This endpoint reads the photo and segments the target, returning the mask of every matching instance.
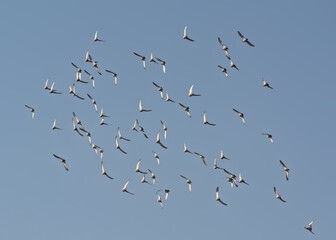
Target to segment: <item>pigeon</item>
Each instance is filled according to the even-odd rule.
[[[230,159],[224,156],[223,151],[224,150],[221,150],[220,155],[220,159],[223,159],[230,160]]]
[[[237,188],[238,186],[236,179],[231,177],[227,177],[227,181],[230,182],[231,186],[231,188],[235,185]]]
[[[184,152],[187,153],[194,154],[192,152],[188,150],[185,143],[184,144]]]
[[[162,60],[159,58],[155,57],[160,63],[162,65],[163,69],[163,73],[165,73],[166,69],[166,62]]]
[[[206,112],[204,112],[203,115],[203,124],[212,126],[216,126],[216,124],[208,122],[206,118]]]
[[[92,85],[94,89],[95,87],[95,80],[93,76],[94,75],[91,75],[88,71],[84,70],[85,73],[89,76],[92,81]]]
[[[116,149],[117,149],[121,151],[122,153],[127,154],[127,152],[126,152],[120,147],[118,143],[118,139],[117,136],[115,137]]]
[[[221,70],[221,71],[225,73],[226,77],[228,77],[227,69],[219,65],[218,66]]]
[[[308,224],[309,225],[304,227],[304,228],[313,234],[314,234],[316,233],[312,232],[312,227],[313,221],[312,221]]]
[[[77,71],[76,74],[76,81],[79,82],[86,84],[89,83],[87,81],[83,81],[81,75],[82,77],[81,72],[82,71]]]
[[[157,197],[157,202],[159,202],[162,209],[163,205],[162,200],[160,195],[157,195],[158,199]]]
[[[228,50],[224,50],[227,58],[229,60],[231,60],[231,58],[229,54]]]
[[[247,38],[242,35],[244,34],[242,34],[238,31],[239,36],[243,39],[241,40],[246,43],[252,47],[255,47]]]
[[[117,73],[114,72],[109,70],[104,70],[107,72],[112,74],[114,78],[115,82],[115,85],[117,85]]]
[[[92,41],[97,42],[105,42],[105,40],[102,40],[98,38],[98,31],[96,31],[94,36],[94,40]]]
[[[197,152],[193,152],[200,157],[203,162],[204,165],[207,166],[205,159],[205,156]]]
[[[188,37],[187,34],[187,26],[185,26],[184,30],[183,39],[190,40],[188,41],[194,42],[194,40]]]
[[[141,180],[141,183],[145,183],[149,184],[150,183],[146,180],[145,176],[147,175],[143,174],[143,176]]]
[[[93,149],[94,149],[96,154],[98,154],[98,149],[100,149],[100,147],[99,146],[92,143],[92,145],[91,145]]]
[[[263,87],[267,87],[268,88],[273,89],[264,79],[263,77],[262,79]]]
[[[191,192],[191,182],[192,184],[191,180],[182,175],[179,175],[186,180],[186,182],[188,185],[189,192]]]
[[[69,171],[68,166],[67,168],[66,160],[64,158],[57,156],[59,155],[53,154],[54,157],[60,160],[61,160],[62,164],[63,162],[64,168],[67,170],[65,171]]]
[[[133,125],[132,130],[138,132],[137,128],[136,130],[137,121],[135,121]]]
[[[98,112],[97,104],[95,99],[92,98],[90,94],[87,94],[87,95],[92,102],[92,103],[94,106],[96,112]]]
[[[29,109],[32,114],[32,119],[34,119],[35,113],[35,109],[27,105],[24,106]]]
[[[129,183],[129,181],[127,181],[124,186],[122,190],[122,192],[125,192],[129,194],[134,195],[134,193],[128,191],[127,188],[127,187]]]
[[[72,88],[70,85],[69,88],[69,93],[73,95],[75,97],[76,97],[81,100],[84,100],[84,98],[79,96],[79,95],[76,94],[75,84],[74,82]]]
[[[152,152],[154,153],[154,157],[157,161],[158,165],[160,165],[160,159],[157,153],[153,151]]]
[[[110,179],[112,180],[115,178],[113,178],[107,174],[105,170],[103,165],[103,161],[101,161],[101,163],[102,175],[104,175]]]
[[[100,124],[101,126],[105,125],[109,125],[109,124],[105,122],[104,118],[101,118]]]
[[[76,126],[74,121],[72,117],[72,120],[73,130],[77,132],[80,136],[83,136],[83,134],[81,134]]]
[[[287,182],[289,179],[289,170],[291,169],[287,168],[287,167],[282,161],[281,159],[280,162],[283,167],[284,172],[285,170],[286,178]]]
[[[214,160],[214,167],[212,168],[217,169],[224,170],[224,168],[218,166],[217,164],[216,157]]]
[[[169,102],[175,103],[175,101],[171,99],[170,98],[168,95],[168,93],[166,93],[166,100],[164,101]]]
[[[276,196],[276,199],[278,199],[283,202],[287,202],[283,199],[282,198],[278,193],[276,188],[274,185],[274,192]]]
[[[139,112],[150,112],[153,110],[143,109],[142,104],[141,98],[139,101]]]
[[[161,125],[163,126],[164,134],[164,139],[168,138],[167,137],[167,128],[165,124],[164,124],[162,120],[160,120]]]
[[[52,126],[52,130],[61,130],[61,128],[56,127],[56,121],[55,119]]]
[[[145,132],[143,127],[141,126],[139,121],[138,120],[137,118],[136,121],[136,122],[139,127],[139,130],[142,132],[146,139],[147,138],[148,140],[148,137]]]
[[[233,108],[233,112],[234,110],[237,114],[238,112],[238,116],[242,119],[242,121],[245,126],[245,121],[244,114]]]
[[[218,37],[218,41],[222,47],[223,50],[226,51],[229,49],[226,45],[224,45],[221,39],[219,38],[221,37]]]
[[[53,82],[49,90],[49,93],[52,94],[61,94],[63,93],[56,91],[58,90],[54,90],[54,88],[55,82]]]
[[[156,177],[154,172],[149,169],[148,170],[151,174],[151,176],[153,184],[155,184],[155,181]]]
[[[127,141],[132,141],[130,139],[124,138],[121,134],[119,126],[117,129],[119,139],[121,139]]]
[[[160,140],[160,131],[158,131],[157,134],[156,143],[160,145],[162,148],[167,149],[167,147],[162,144]]]
[[[232,173],[225,169],[223,169],[224,172],[230,175],[230,178],[235,179],[236,179],[236,175]]]
[[[267,133],[262,133],[262,135],[266,135],[268,139],[269,139],[272,144],[274,143],[273,139],[271,134]]]
[[[100,156],[101,161],[103,158],[103,152],[104,152],[103,148],[99,148]]]
[[[241,183],[245,183],[243,184],[249,185],[242,177],[240,172],[239,174],[239,178],[238,182]]]
[[[154,63],[158,64],[154,59],[153,54],[151,52],[150,61],[150,62],[154,62]]]
[[[81,122],[75,113],[74,111],[73,114],[73,115],[75,119],[77,124],[82,126],[82,123]]]
[[[100,118],[110,118],[110,116],[104,114],[103,109],[103,107],[100,112],[100,116],[99,114]]]
[[[91,61],[93,66],[96,70],[99,75],[103,75],[102,74],[97,64],[99,62],[94,61],[91,57]]]
[[[85,58],[85,62],[91,62],[91,57],[89,53],[89,51],[87,51],[86,54]]]
[[[147,174],[147,172],[144,172],[139,169],[140,165],[141,159],[139,159],[136,166],[135,172],[143,174]]]
[[[231,59],[229,59],[230,61],[230,66],[231,68],[235,68],[236,70],[240,70],[238,68]]]
[[[189,107],[182,105],[184,104],[179,103],[179,104],[184,110],[184,112],[185,110],[190,118],[191,118],[191,115],[189,111],[191,109]]]
[[[192,85],[191,86],[189,90],[188,95],[189,97],[196,96],[201,96],[201,94],[194,94],[193,91],[194,84]]]
[[[163,88],[155,83],[156,82],[152,82],[154,86],[158,88],[158,90],[160,93],[161,99],[165,98],[163,96]]]
[[[49,91],[51,89],[48,87],[48,83],[49,79],[47,79],[45,84],[44,89]]]
[[[217,201],[226,206],[228,204],[224,202],[220,199],[219,194],[219,187],[217,187],[216,190],[216,201]]]
[[[143,56],[135,52],[133,52],[133,54],[139,57],[140,57],[141,61],[142,59],[143,64],[143,68],[146,69],[146,64],[145,59],[147,59]]]

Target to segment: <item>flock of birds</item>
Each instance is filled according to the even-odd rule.
[[[93,143],[91,133],[87,130],[74,112],[72,120],[73,131],[77,133],[81,137],[86,135],[93,150],[100,156],[101,164],[101,171],[103,175],[112,180],[115,179],[106,172],[103,163],[103,148]],[[237,176],[226,169],[218,166],[215,157],[213,169],[217,170],[221,170],[228,175],[227,180],[231,185],[231,187],[238,187],[238,184],[244,184],[249,185],[242,177],[241,172]],[[154,172],[149,168],[148,172],[140,169],[141,160],[138,160],[135,170],[136,173],[142,174],[141,183],[152,184],[154,185],[156,177]],[[96,100],[87,92],[87,96],[91,101],[95,110],[101,119],[100,125],[110,125],[105,122],[105,118],[111,118],[103,112],[103,107],[98,113],[98,108]],[[132,141],[122,135],[118,126],[115,141],[116,149],[123,154],[128,154],[119,144],[119,139],[127,142]],[[171,189],[161,189],[156,191],[158,203],[163,207],[163,201],[167,201]],[[221,47],[230,63],[230,67],[239,70],[232,60],[228,51],[229,49],[218,36],[218,41]],[[91,63],[98,75],[102,75],[102,71],[98,68],[98,62],[94,60],[88,50],[84,62]],[[82,79],[82,69],[72,62],[70,63],[76,70],[76,83],[81,83],[86,84],[89,82]],[[159,92],[161,98],[167,102],[175,103],[175,100],[171,99],[167,92],[164,98],[163,87],[154,82],[152,82]],[[158,57],[154,58],[152,53],[151,53],[149,62],[162,65],[162,72],[166,73],[166,62]],[[138,119],[136,119],[132,128],[132,131],[141,132],[146,139],[149,139],[144,129],[141,125]],[[55,89],[55,82],[53,82],[49,88],[49,83],[47,79],[43,88],[50,93],[58,95],[63,93]],[[184,153],[197,155],[202,161],[205,166],[207,166],[205,156],[197,152],[190,151],[184,143]],[[75,82],[69,88],[69,93],[80,100],[85,100],[85,98],[76,94]],[[215,194],[215,200],[224,206],[229,205],[221,199],[219,193],[219,187],[216,187]],[[66,159],[54,153],[53,157],[61,161],[66,171],[69,171]],[[140,113],[151,112],[152,110],[144,107],[141,98],[138,105],[138,109]],[[146,57],[133,51],[133,54],[142,61],[142,67],[146,70]],[[200,93],[194,93],[194,84],[189,87],[188,97],[201,97]],[[280,163],[285,173],[286,180],[289,181],[289,169],[281,159]],[[188,191],[192,192],[192,183],[191,179],[183,175],[179,176],[184,179],[188,186]],[[238,115],[244,125],[246,124],[244,113],[234,108],[232,110]],[[242,42],[247,44],[252,47],[256,47],[242,34],[238,30],[238,34],[242,40]],[[179,102],[179,106],[185,111],[189,118],[191,118],[190,107]],[[160,139],[160,131],[158,131],[156,137],[156,143],[164,149],[168,149]],[[196,41],[187,35],[187,26],[185,26],[182,39],[192,42]],[[216,126],[216,124],[208,121],[205,110],[203,116],[203,125]],[[121,191],[131,195],[135,194],[127,189],[130,182],[131,181],[127,180]],[[110,70],[106,69],[106,73],[111,74],[114,79],[114,84],[117,85],[117,73]],[[92,87],[95,88],[95,77],[88,71],[84,70],[92,82]],[[285,202],[274,185],[275,198],[285,203]],[[164,133],[164,139],[167,139],[167,126],[160,120]],[[30,110],[33,120],[35,116],[35,109],[28,105],[24,106]],[[93,42],[104,42],[105,40],[100,39],[95,31]],[[274,143],[272,134],[268,133],[261,133],[266,136],[272,144]],[[304,228],[314,234],[312,228],[313,220]],[[274,89],[263,79],[262,77],[262,86],[270,89]],[[218,65],[218,67],[228,78],[228,73],[225,67]],[[52,130],[63,130],[56,125],[56,120],[54,120],[52,126]],[[157,164],[160,165],[160,159],[158,154],[153,151]],[[229,160],[220,150],[220,159]],[[147,174],[150,175],[151,183],[146,180]],[[159,194],[164,191],[164,198]]]

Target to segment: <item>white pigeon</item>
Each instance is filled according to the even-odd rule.
[[[27,105],[24,106],[29,109],[32,114],[32,119],[34,119],[35,111],[35,109]]]
[[[204,112],[203,115],[203,124],[212,126],[216,126],[216,124],[208,122],[206,118],[206,112]]]
[[[193,83],[189,89],[188,95],[189,97],[196,96],[201,96],[201,94],[194,94],[193,91],[194,84]]]
[[[162,148],[167,149],[167,147],[162,144],[160,140],[160,131],[158,131],[157,134],[156,143],[160,145]]]
[[[56,127],[56,121],[55,119],[52,126],[52,130],[61,130],[61,128]]]
[[[139,159],[136,166],[135,172],[143,174],[147,174],[147,172],[144,172],[140,170],[140,167],[141,159]]]
[[[192,184],[191,180],[182,175],[179,175],[186,180],[186,182],[188,185],[189,192],[191,192],[191,187],[192,189],[191,182]]]
[[[272,144],[274,143],[273,139],[271,134],[267,133],[262,133],[262,135],[266,135],[268,139],[269,139]]]
[[[185,26],[184,30],[183,39],[190,40],[188,41],[194,42],[194,40],[188,37],[187,34],[187,26]]]
[[[160,59],[160,58],[155,57],[160,63],[162,65],[163,69],[163,73],[167,72],[166,71],[166,62],[165,61]]]
[[[194,154],[192,152],[188,150],[185,143],[184,144],[184,152],[187,153]]]
[[[147,109],[143,109],[142,104],[141,98],[139,101],[139,112],[151,112],[152,110]]]
[[[274,192],[276,196],[276,199],[278,199],[283,202],[287,202],[283,199],[282,199],[281,195],[278,193],[276,188],[274,185]]]
[[[221,71],[225,73],[226,77],[228,77],[227,69],[219,65],[218,66],[221,70]]]
[[[244,114],[237,110],[233,108],[233,112],[234,110],[237,114],[238,112],[238,116],[242,119],[243,124],[245,125],[246,122],[245,121]]]
[[[103,42],[106,40],[102,40],[98,38],[98,31],[96,31],[94,36],[94,40],[92,41],[96,42],[100,42],[98,41]]]
[[[217,187],[216,190],[216,201],[217,201],[226,206],[228,204],[224,202],[220,199],[219,194],[219,187]]]
[[[102,175],[104,175],[110,179],[112,179],[112,180],[114,179],[110,176],[109,176],[105,170],[103,165],[103,161],[101,161],[101,163]]]
[[[313,221],[311,221],[308,225],[304,227],[305,229],[309,231],[313,234],[316,234],[312,231],[312,227]]]
[[[280,163],[283,167],[284,172],[285,170],[286,178],[287,182],[289,179],[289,173],[290,169],[288,168],[287,167],[282,161],[281,159],[280,162]]]
[[[69,170],[67,166],[66,161],[64,158],[57,156],[59,155],[53,154],[54,157],[58,159],[62,162],[64,167],[66,171],[70,171]]]
[[[146,57],[139,54],[135,52],[132,53],[137,56],[141,59],[143,64],[143,68],[146,69],[146,62],[145,61]]]
[[[252,47],[255,47],[247,38],[242,35],[244,34],[242,34],[238,31],[239,36],[243,39],[241,40],[246,43]]]
[[[120,147],[118,143],[118,139],[117,136],[115,137],[116,149],[117,149],[121,151],[122,153],[127,154],[127,152],[126,152]]]
[[[127,181],[122,189],[122,192],[125,192],[129,194],[134,195],[134,193],[128,191],[127,188],[127,187],[129,183],[129,181]]]

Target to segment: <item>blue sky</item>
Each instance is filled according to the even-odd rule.
[[[0,10],[0,20],[3,34],[1,48],[2,83],[1,106],[3,113],[1,128],[2,164],[0,175],[2,194],[0,209],[1,239],[90,239],[104,237],[130,239],[146,237],[165,239],[180,238],[190,239],[219,238],[253,239],[262,238],[282,239],[286,237],[312,239],[326,239],[332,236],[336,198],[333,175],[336,165],[334,160],[335,134],[335,99],[334,62],[336,33],[333,29],[335,3],[331,1],[280,2],[258,1],[213,1],[209,2],[177,1],[124,1],[116,3],[104,1],[4,1]],[[91,133],[94,143],[104,148],[104,165],[107,172],[116,179],[110,180],[101,175],[100,160],[89,144],[87,138],[78,136],[72,129],[71,120],[73,110]],[[71,61],[96,76],[96,88],[76,82],[77,94],[86,97],[85,102],[68,95],[68,88],[75,80],[76,71]],[[241,172],[249,186],[240,184],[238,188],[231,188],[223,172],[212,168],[215,156],[219,165],[237,174]],[[157,176],[155,185],[140,184],[142,176],[134,171],[139,158],[144,170],[151,168]],[[88,49],[101,70],[109,69],[118,73],[118,85],[114,86],[113,77],[104,72],[100,77],[89,63],[83,62]],[[166,75],[160,66],[147,62],[147,69],[143,70],[141,60],[133,55],[134,51],[149,58],[151,53],[167,62]],[[161,85],[171,98],[190,107],[191,120],[179,105],[162,101],[153,81]],[[88,92],[111,118],[106,120],[110,126],[99,126],[100,119],[87,97]],[[157,131],[163,133],[160,119],[168,126],[168,138],[162,140],[169,150],[163,149],[154,142]],[[232,70],[217,40],[219,36],[229,48],[230,55],[240,70]],[[118,125],[130,142],[118,141],[128,154],[124,155],[114,148]],[[162,209],[156,201],[156,189],[170,188],[171,192]],[[52,95],[42,89],[47,78],[55,82],[55,87],[63,95]],[[183,153],[183,142],[192,150],[204,154],[208,164],[206,168],[197,156]],[[147,141],[142,135],[131,130],[135,119],[139,120],[149,136]],[[52,156],[53,152],[67,159],[69,172],[65,171],[61,163]],[[218,185],[222,201],[229,203],[226,208],[215,201],[215,190]],[[250,47],[239,39],[238,29],[257,47]],[[217,123],[215,127],[202,125],[202,115],[205,110],[210,122]],[[141,97],[144,107],[154,110],[149,113],[138,113],[138,102]],[[287,183],[279,159],[290,168],[290,178]],[[193,83],[195,93],[202,93],[201,97],[187,98],[188,89]],[[184,25],[188,27],[188,35],[196,41],[192,43],[182,39]],[[179,174],[187,176],[192,180],[192,193],[188,192],[186,183]],[[120,192],[128,179],[133,196]],[[231,109],[235,108],[245,114],[246,126]],[[314,236],[303,228],[313,219]],[[36,115],[33,121],[25,104],[36,108]],[[287,203],[275,199],[274,185]],[[262,132],[273,133],[274,145],[269,142]],[[55,118],[62,131],[52,131],[51,126]],[[161,160],[160,167],[156,164],[152,151],[157,151]],[[105,42],[92,42],[96,30]],[[217,68],[218,63],[228,69],[228,78]],[[274,89],[262,88],[262,76]],[[220,148],[231,160],[219,160]],[[90,79],[83,73],[84,80]]]

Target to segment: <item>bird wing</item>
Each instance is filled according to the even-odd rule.
[[[179,104],[180,106],[184,108],[188,108],[187,107],[180,103]]]
[[[135,52],[132,53],[141,58],[143,58],[143,56]]]
[[[286,166],[282,161],[281,159],[280,162],[281,164],[284,168],[288,168]]]
[[[237,110],[233,108],[233,112],[234,111],[239,114],[240,114],[242,113]]]
[[[162,88],[154,82],[152,82],[154,86],[158,87],[156,88]]]
[[[251,47],[255,47],[251,42],[247,40],[247,42],[246,40],[247,44],[251,46]]]
[[[224,45],[221,39],[220,38],[219,36],[218,39],[218,40],[222,47],[223,45],[224,47]]]
[[[238,31],[239,36],[243,39],[244,38],[246,38]]]
[[[193,91],[194,84],[192,85],[191,86],[189,90],[188,96],[191,96]]]

